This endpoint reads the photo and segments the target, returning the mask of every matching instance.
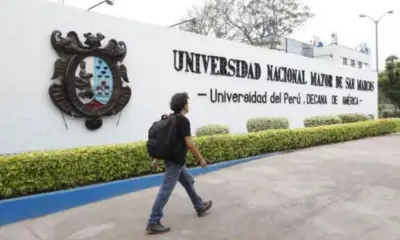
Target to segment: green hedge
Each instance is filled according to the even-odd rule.
[[[394,122],[398,125],[397,126],[396,132],[400,132],[400,119],[394,118],[390,120],[396,121]],[[388,118],[387,120],[389,120]]]
[[[287,118],[279,117],[255,117],[257,118],[252,118],[248,120],[246,125],[248,133],[262,131],[274,129],[288,129],[289,127],[289,122]]]
[[[342,120],[342,123],[346,123],[359,122],[364,121],[371,120],[371,117],[367,116],[369,115],[362,114],[355,113],[351,114],[341,114],[337,116]]]
[[[217,125],[209,124],[211,125],[206,125],[198,128],[196,131],[196,136],[200,137],[201,136],[207,136],[223,134],[229,134],[229,128],[226,126],[221,125]]]
[[[328,125],[341,124],[342,122],[342,120],[337,116],[313,116],[315,117],[310,117],[305,119],[304,122],[304,127],[312,127]]]
[[[144,142],[129,144],[91,147],[43,152],[35,152],[17,155],[5,156],[0,157],[0,199],[58,190],[65,189],[97,183],[133,177],[151,173],[150,160],[147,155]],[[273,130],[254,133],[233,135],[218,135],[194,138],[204,157],[213,163],[273,152],[307,147],[393,133],[400,124],[400,119],[383,119],[363,122],[310,128]],[[188,166],[193,166],[195,162],[193,156],[189,153]]]

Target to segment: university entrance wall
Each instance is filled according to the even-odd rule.
[[[3,99],[0,105],[0,154],[46,149],[68,148],[82,146],[122,143],[145,140],[149,126],[163,114],[169,112],[169,99],[175,92],[185,91],[189,93],[191,110],[188,116],[191,120],[193,134],[197,127],[208,124],[226,124],[232,133],[246,133],[246,122],[250,117],[267,116],[288,117],[291,128],[302,128],[304,118],[319,115],[332,115],[344,113],[362,113],[377,116],[377,91],[376,74],[369,70],[348,68],[324,61],[207,37],[166,28],[93,13],[39,0],[3,0],[0,9],[0,24],[2,31],[0,45],[2,73],[0,93]],[[51,38],[55,30],[60,32]]]

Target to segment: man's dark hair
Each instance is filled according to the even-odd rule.
[[[170,107],[173,112],[175,113],[179,113],[183,110],[185,105],[189,103],[188,102],[189,97],[187,93],[185,92],[181,92],[183,93],[176,93],[176,94],[172,96],[170,103]]]

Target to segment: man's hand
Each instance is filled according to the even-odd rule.
[[[152,164],[151,162],[151,167],[154,169],[158,170],[160,162],[161,161],[157,159],[153,159]]]
[[[201,161],[200,159],[199,165],[203,168],[205,168],[207,166],[207,162],[203,159]]]

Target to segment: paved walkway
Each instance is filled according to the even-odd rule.
[[[214,199],[214,207],[209,215],[203,218],[197,218],[182,187],[177,188],[166,208],[165,224],[172,227],[172,232],[158,236],[146,236],[144,232],[145,224],[158,187],[74,209],[61,213],[0,228],[0,240],[131,240],[154,239],[189,240],[245,240],[345,240],[400,239],[400,135],[392,135],[386,137],[382,137],[307,149],[239,165],[196,178],[197,189],[205,199]]]

